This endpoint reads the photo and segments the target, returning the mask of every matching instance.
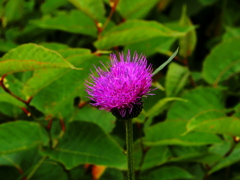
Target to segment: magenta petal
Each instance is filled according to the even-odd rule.
[[[123,118],[127,113],[131,114],[134,104],[139,104],[139,99],[144,95],[149,95],[151,85],[152,81],[152,66],[147,64],[147,60],[145,56],[141,55],[140,56],[135,52],[132,58],[129,50],[125,57],[123,53],[119,53],[119,60],[115,54],[110,55],[111,62],[109,71],[104,67],[105,71],[98,67],[95,67],[98,75],[97,77],[92,74],[90,76],[93,82],[86,81],[87,90],[85,91],[90,95],[90,99],[94,102],[92,105],[97,106],[101,109],[104,109],[108,111],[119,109],[119,112]]]

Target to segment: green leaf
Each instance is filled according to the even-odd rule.
[[[10,22],[15,21],[21,19],[21,17],[22,17],[24,13],[23,9],[24,5],[25,2],[22,0],[10,0],[6,2],[6,5],[4,9],[4,15],[7,20],[7,22]]]
[[[152,54],[159,53],[164,54],[168,56],[169,56],[173,53],[170,50],[170,49],[177,38],[175,37],[166,37],[163,36],[159,37],[155,37],[151,39],[149,39],[139,42],[129,44],[124,47],[124,51],[127,52],[128,49],[131,49],[131,51],[135,51],[140,52],[146,55],[147,56],[154,55]]]
[[[208,119],[204,119],[200,118],[200,122],[197,118],[190,122],[188,126],[188,131],[192,130],[202,132],[209,132],[219,134],[225,134],[233,136],[240,136],[240,130],[239,132],[240,126],[240,119],[235,117],[219,117],[221,118],[217,118],[211,119],[213,118]]]
[[[168,64],[170,63],[177,54],[178,53],[178,49],[167,59],[169,60],[167,60],[155,70],[152,74],[153,75],[155,75],[160,71]]]
[[[26,104],[18,100],[9,94],[5,92],[0,92],[0,98],[1,96],[0,101],[0,102],[4,102],[10,104],[11,104],[20,108],[23,107],[27,108],[26,107]]]
[[[240,103],[238,103],[234,108],[235,114],[234,112],[233,116],[236,117],[240,118]]]
[[[75,73],[79,75],[79,72],[81,75],[81,72],[77,71],[72,71],[69,69],[50,69],[52,70],[47,69],[46,70],[42,70],[34,71],[33,75],[27,80],[22,90],[22,93],[28,96],[33,96],[37,94],[40,91],[52,83],[57,80],[61,77],[68,73]],[[82,54],[78,54],[78,56],[72,58],[75,60],[68,59],[67,58],[68,62],[74,63],[75,66],[78,66],[88,59],[88,56],[95,56],[88,53],[84,53]],[[69,49],[62,50],[58,51],[61,53],[62,51],[62,55],[65,56],[73,55],[73,51],[74,53],[78,50],[71,50],[71,48]],[[56,85],[53,89],[55,89]],[[84,69],[83,72],[85,71]],[[75,79],[77,78],[76,76]]]
[[[165,166],[167,167],[162,167],[156,170],[150,171],[151,172],[144,174],[144,173],[139,177],[141,177],[140,180],[150,180],[148,179],[155,180],[160,180],[158,179],[165,180],[169,180],[188,179],[194,179],[194,177],[187,171],[186,170],[176,166]]]
[[[18,100],[9,94],[5,92],[1,89],[0,90],[0,113],[4,114],[15,119],[22,113],[22,110],[19,108],[27,108],[26,104]],[[0,117],[0,121],[2,121],[5,119],[1,118]]]
[[[180,37],[179,40],[180,51],[179,53],[182,57],[186,58],[191,55],[194,50],[196,46],[197,41],[197,37],[195,29],[194,29],[190,31],[183,37]],[[192,26],[192,23],[190,19],[187,15],[187,7],[183,5],[182,12],[179,24],[183,26],[190,25],[188,26]]]
[[[49,43],[48,42],[44,42],[39,45],[46,47],[44,48],[50,49],[56,51],[57,51],[69,48],[69,46],[65,44],[57,43],[53,42]]]
[[[86,14],[91,18],[96,21],[100,21],[104,18],[105,12],[103,0],[94,1],[90,0],[70,0],[68,1],[77,7],[77,8]]]
[[[144,170],[157,166],[159,166],[167,162],[171,156],[171,155],[170,151],[167,146],[154,146],[156,147],[151,147],[146,154],[144,160],[143,164],[141,168],[143,170]]]
[[[112,179],[117,180],[125,180],[125,178],[124,174],[120,171],[116,169],[111,168],[107,168],[104,172],[102,176],[99,178],[102,180],[107,180],[111,179],[114,180]]]
[[[185,33],[181,32],[175,31],[155,21],[133,20],[129,20],[119,25],[112,28],[104,34],[102,38],[96,41],[94,44],[98,49],[108,49],[112,47],[124,45],[127,45],[139,42],[143,42],[154,38],[163,37],[177,37],[184,36]]]
[[[72,33],[78,33],[95,37],[97,36],[97,28],[93,20],[88,17],[87,15],[80,11],[74,10],[69,11],[71,12],[59,11],[55,14],[55,16],[48,15],[44,15],[42,19],[38,20],[32,20],[31,23],[33,23],[37,26],[44,29],[49,29],[60,30]]]
[[[235,142],[232,141],[234,141],[232,137],[228,136],[229,139],[227,139],[225,138],[223,142],[222,140],[222,143],[215,144],[210,147],[209,150],[210,153],[213,153],[220,156],[222,160],[223,157],[224,159],[224,157],[229,151],[232,147]]]
[[[239,162],[240,158],[240,148],[239,143],[234,149],[232,153],[228,156],[224,158],[212,168],[211,169],[209,172],[211,174],[217,171],[218,171],[223,168],[228,167],[233,164],[237,162]]]
[[[228,41],[230,39],[239,38],[240,36],[240,28],[230,27],[226,27],[226,31],[223,36],[223,41]]]
[[[3,56],[0,60],[0,76],[5,74],[9,74],[17,72],[30,71],[37,70],[37,69],[58,68],[70,68],[74,69],[75,67],[65,60],[57,53],[51,50],[45,48],[41,46],[34,44],[26,44],[19,46],[16,48],[11,50]]]
[[[44,154],[49,156],[50,158],[60,162],[68,169],[71,169],[81,164],[91,164],[102,165],[122,169],[126,169],[126,157],[123,152],[123,149],[107,134],[103,131],[97,126],[91,123],[76,121],[70,123],[64,136],[59,142],[56,148],[53,150],[48,149],[43,151]]]
[[[120,0],[117,6],[117,9],[120,13],[125,19],[140,19],[146,16],[149,12],[158,2],[158,0],[154,0],[150,1],[146,0]]]
[[[183,101],[185,100],[180,98],[174,97],[165,97],[167,98],[163,98],[158,101],[147,111],[145,115],[148,117],[147,123],[146,121],[144,128],[145,127],[149,127],[147,126],[151,125],[152,121],[155,116],[160,114],[161,113],[168,107],[169,103],[169,102],[174,101],[178,101],[176,100]]]
[[[58,72],[53,75],[57,75],[57,79],[53,79],[49,84],[45,85],[43,89],[35,96],[31,102],[31,106],[32,105],[42,112],[46,114],[55,117],[68,118],[73,114],[74,110],[73,101],[74,103],[74,98],[80,96],[83,100],[87,100],[86,96],[87,96],[85,89],[86,88],[84,84],[90,73],[90,69],[93,68],[93,64],[96,66],[102,65],[100,61],[106,62],[110,60],[106,57],[102,56],[98,57],[93,54],[84,53],[86,54],[80,54],[75,56],[71,56],[68,58],[69,62],[70,62],[76,66],[80,66],[84,69],[81,71],[71,71]],[[39,92],[39,87],[34,85],[35,80],[31,81],[33,87]],[[48,79],[48,76],[45,76],[46,80]],[[51,96],[48,95],[51,94]]]
[[[17,47],[17,44],[10,40],[6,40],[0,39],[0,51],[2,52],[6,52],[12,49]]]
[[[43,4],[42,2],[41,8],[41,12],[45,14],[48,13],[50,13],[60,7],[68,4],[68,0],[61,0],[55,1],[49,0],[45,0]]]
[[[169,148],[172,154],[172,157],[170,157],[168,162],[189,162],[197,162],[204,163],[215,162],[220,159],[221,159],[221,156],[208,152],[208,150],[207,146],[170,146]]]
[[[189,72],[187,68],[177,64],[173,62],[169,65],[166,77],[165,85],[166,89],[166,95],[169,96],[174,96],[178,95],[178,94],[186,84],[189,76]]]
[[[150,127],[146,128],[145,129],[144,133],[145,131],[144,144],[145,144],[149,146],[164,145],[172,145],[193,146],[199,146],[209,144],[217,143],[221,142],[221,139],[217,136],[213,134],[209,133],[194,132],[186,135],[183,135],[184,131],[185,132],[187,121],[179,120],[168,120],[163,122],[162,122]]]
[[[22,151],[18,151],[13,153],[8,154],[4,154],[0,155],[0,164],[3,165],[16,167],[18,169],[23,168],[21,169],[27,170],[28,168],[32,168],[32,165],[37,163],[37,162],[43,157],[39,155],[38,150],[39,152],[38,147],[36,147]]]
[[[224,108],[224,95],[220,90],[208,87],[201,87],[194,89],[185,93],[182,97],[182,98],[186,100],[186,102],[180,101],[176,101],[169,110],[168,112],[167,119],[180,119],[189,120],[198,114],[202,113],[206,111],[215,109],[218,110],[223,110]]]
[[[98,109],[94,107],[85,106],[79,110],[77,114],[74,118],[74,120],[84,121],[87,122],[91,122],[96,124],[104,130],[105,132],[110,133],[113,129],[115,125],[115,122],[116,118],[109,112],[107,112],[103,110],[98,110]]]
[[[82,54],[90,54],[91,52],[91,50],[83,48],[64,48],[66,49],[62,49],[58,51],[64,58],[70,58],[70,56],[74,56]]]
[[[32,176],[30,173],[27,175],[28,179],[41,180],[58,179],[61,177],[61,180],[68,180],[68,177],[65,171],[60,164],[59,164],[54,161],[48,160],[44,160],[46,161],[40,162],[38,169],[34,173]],[[37,163],[35,166],[38,165]],[[33,168],[31,169],[34,169],[34,165]],[[31,175],[30,177],[29,174]]]
[[[202,125],[200,124],[203,124],[210,120],[210,121],[215,119],[224,117],[226,116],[224,111],[220,110],[210,109],[211,110],[207,110],[200,113],[195,116],[188,122],[187,127],[187,132],[190,132],[198,129],[200,127],[197,127]]]
[[[196,46],[197,41],[197,37],[195,29],[194,29],[189,32],[183,37],[180,37],[179,40],[180,51],[179,53],[182,57],[186,58],[191,55],[194,50]],[[191,21],[187,15],[187,7],[185,6],[183,6],[182,11],[182,13],[179,24],[185,26],[183,25],[188,25],[192,26],[192,22]]]
[[[240,44],[239,37],[235,39],[231,40],[221,43],[213,48],[211,52],[206,58],[204,61],[202,74],[204,78],[209,84],[218,85],[218,83],[229,78],[231,76],[239,72],[240,72],[240,55],[239,48]]]
[[[172,54],[171,48],[176,40],[177,40],[177,37],[170,37],[164,36],[160,36],[158,37],[154,37],[150,39],[147,39],[142,41],[129,44],[124,47],[125,52],[127,52],[128,49],[132,49],[130,50],[140,52],[148,56],[153,55],[151,54],[159,53],[164,54],[168,56],[171,56]],[[173,23],[169,24],[165,24],[165,26],[166,26],[172,30],[178,32],[185,34],[193,30],[195,28],[192,26],[181,26],[177,23]]]
[[[44,145],[48,142],[48,138],[46,133],[42,127],[37,123],[30,122],[24,121],[14,121],[16,122],[12,122],[1,124],[0,127],[0,143],[1,145],[0,150],[0,154],[7,154],[21,151],[40,145]]]

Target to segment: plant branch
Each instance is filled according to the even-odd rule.
[[[32,98],[31,96],[27,101],[26,101],[19,97],[13,93],[6,87],[4,83],[4,78],[5,80],[6,75],[3,75],[0,79],[0,85],[3,89],[3,90],[12,96],[16,99],[22,102],[27,105],[31,102]]]
[[[112,17],[113,13],[114,13],[119,2],[119,0],[116,0],[111,2],[110,0],[110,2],[111,10],[108,17],[107,18],[107,19],[104,24],[102,28],[102,31],[106,28]]]

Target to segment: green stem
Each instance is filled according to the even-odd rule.
[[[126,132],[126,144],[127,152],[128,168],[128,180],[135,180],[134,161],[133,163],[133,134],[132,119],[127,119],[129,120],[125,120]]]

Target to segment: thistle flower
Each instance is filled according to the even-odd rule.
[[[93,101],[91,104],[107,111],[111,111],[113,115],[120,119],[127,119],[137,117],[140,113],[142,109],[143,102],[142,101],[142,97],[146,97],[149,94],[152,81],[152,66],[147,64],[147,60],[145,56],[141,55],[140,56],[135,52],[132,58],[129,50],[125,57],[123,53],[119,53],[119,60],[115,54],[111,54],[110,57],[111,62],[109,70],[103,65],[106,69],[105,71],[99,67],[96,69],[98,76],[96,77],[93,73],[90,75],[92,82],[86,81],[87,92],[90,96],[89,98]]]

